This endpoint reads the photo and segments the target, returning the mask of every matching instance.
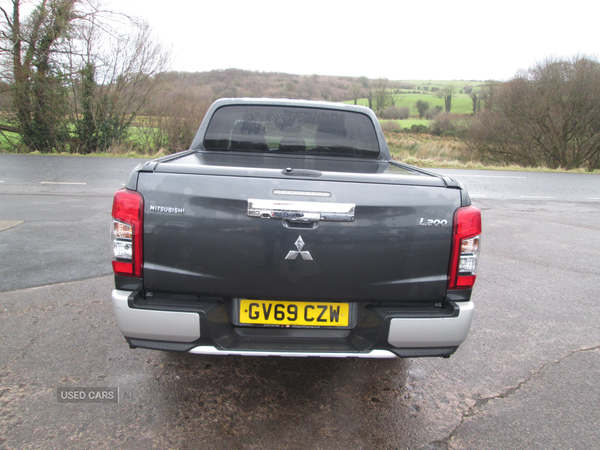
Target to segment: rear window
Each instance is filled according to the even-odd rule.
[[[379,146],[374,127],[370,118],[366,115],[354,112],[311,108],[258,105],[236,105],[222,107],[215,111],[206,132],[203,144],[206,150],[263,153],[304,154],[366,158],[379,158]]]

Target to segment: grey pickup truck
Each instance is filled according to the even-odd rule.
[[[467,191],[455,180],[392,160],[376,115],[366,107],[322,102],[267,99],[220,99],[211,106],[189,150],[138,165],[114,198],[111,231],[115,286],[111,299],[118,328],[132,347],[215,355],[357,357],[373,358],[451,356],[468,335],[474,308],[471,296],[475,278],[481,230],[481,212],[472,205]]]

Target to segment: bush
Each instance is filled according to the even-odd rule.
[[[440,113],[441,109],[441,108],[439,105],[434,108],[429,108],[425,113],[425,118],[428,120],[432,120]]]
[[[431,131],[430,130],[427,126],[420,124],[415,124],[410,127],[410,132],[412,133],[416,133],[420,134],[424,133],[428,133]]]
[[[199,90],[190,89],[186,92],[172,93],[157,100],[153,106],[152,114],[146,118],[146,126],[139,128],[138,146],[146,151],[155,152],[162,149],[170,153],[188,149],[205,114],[210,104],[209,100]]]
[[[465,135],[470,123],[470,119],[463,116],[446,113],[441,113],[437,115],[435,120],[431,126],[431,133],[438,136],[448,136],[459,137]]]
[[[410,110],[406,107],[399,108],[395,106],[391,106],[383,111],[382,116],[385,119],[395,120],[402,119],[407,119],[409,116]]]

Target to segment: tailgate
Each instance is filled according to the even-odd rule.
[[[445,299],[454,210],[460,206],[460,190],[443,187],[312,180],[141,172],[137,187],[144,197],[144,257],[143,278],[145,291],[273,300],[304,300],[422,302],[441,302]]]

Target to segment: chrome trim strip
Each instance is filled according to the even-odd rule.
[[[248,205],[247,216],[252,217],[271,219],[282,219],[294,221],[310,222],[321,221],[354,221],[355,213],[355,204],[312,202],[304,202],[277,200],[253,199],[248,199]]]
[[[457,302],[456,304],[459,308],[459,313],[458,317],[439,318],[395,318],[391,320],[388,338],[388,342],[393,346],[399,348],[422,348],[451,347],[460,345],[466,338],[471,324],[474,310],[474,304],[471,300],[467,302]]]
[[[200,320],[197,313],[135,309],[130,308],[128,304],[128,297],[135,292],[114,289],[112,293],[112,304],[118,328],[125,337],[153,340],[179,342],[192,342],[200,338]]]
[[[395,354],[387,350],[373,350],[368,353],[347,353],[325,352],[317,352],[313,353],[307,352],[259,351],[220,350],[212,346],[199,346],[189,350],[189,353],[207,355],[238,356],[270,356],[293,357],[319,357],[342,358],[354,357],[359,358],[397,358]]]

